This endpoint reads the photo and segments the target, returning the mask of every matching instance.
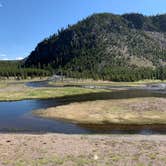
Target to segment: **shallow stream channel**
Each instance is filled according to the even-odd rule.
[[[64,104],[59,101],[55,99],[48,99],[46,100],[27,100],[8,102],[0,102],[0,132],[3,133],[44,133],[54,133],[77,134],[166,134],[166,125],[113,125],[109,124],[101,125],[80,125],[60,120],[51,120],[37,117],[32,114],[32,111],[51,107],[60,105]],[[83,86],[79,85],[76,87],[89,88],[113,89],[120,88],[125,88],[126,90],[113,91],[111,97],[113,99],[121,99],[139,97],[166,97],[166,84],[148,84],[150,85],[139,87],[130,87],[98,86],[89,85]],[[46,80],[41,82],[36,82],[26,83],[27,86],[34,87],[56,87],[48,84]]]

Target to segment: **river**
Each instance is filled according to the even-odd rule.
[[[54,133],[77,134],[133,134],[166,134],[166,125],[145,125],[139,126],[135,125],[113,125],[109,124],[101,125],[79,125],[64,121],[58,120],[52,120],[36,117],[32,113],[33,110],[41,109],[59,105],[63,103],[55,99],[48,99],[46,100],[28,100],[9,102],[0,102],[0,132],[16,132],[21,133],[25,132],[36,133]],[[114,99],[128,98],[141,97],[166,97],[166,88],[165,84],[153,84],[148,86],[140,87],[125,87],[127,90],[112,92],[111,98]],[[28,86],[35,87],[46,87],[51,86],[46,82],[40,82],[36,83],[33,82],[25,84]],[[102,87],[105,89],[114,89],[117,87],[106,86],[108,87]],[[94,88],[103,88],[90,85],[85,87]],[[78,86],[83,88],[85,86]],[[123,86],[118,88],[124,88]]]

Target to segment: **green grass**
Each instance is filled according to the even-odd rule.
[[[59,88],[31,88],[24,86],[21,82],[20,84],[16,84],[8,85],[7,87],[7,84],[4,90],[4,88],[0,88],[0,101],[14,101],[28,99],[42,99],[55,98],[67,96],[78,95],[92,93],[101,92],[105,90],[100,90],[88,89],[71,87]],[[0,82],[0,87],[4,87],[6,85],[1,83]]]
[[[159,80],[144,80],[133,82],[119,82],[103,81],[87,80],[67,80],[65,81],[60,81],[56,82],[50,81],[49,84],[57,86],[75,85],[88,85],[103,86],[132,86],[130,87],[135,86],[140,86],[151,83],[162,83],[164,82],[165,84],[166,80],[163,81]]]

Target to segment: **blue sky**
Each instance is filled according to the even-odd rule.
[[[166,13],[166,0],[0,0],[0,59],[20,59],[29,55],[30,52],[36,47],[37,43],[54,33],[59,29],[69,24],[74,24],[79,20],[88,16],[94,13],[105,12],[109,12],[119,14],[134,12],[142,13],[148,15],[152,15],[157,14]]]

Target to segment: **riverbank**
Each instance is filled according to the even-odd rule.
[[[50,108],[37,111],[34,111],[34,115],[35,114],[41,117],[53,119],[60,119],[70,121],[74,123],[81,124],[128,124],[132,125],[157,124],[166,124],[166,111],[165,107],[166,103],[166,98],[161,98],[150,97],[146,98],[142,98],[124,99],[120,99],[114,100],[110,99],[106,100],[102,100],[82,102],[75,102],[68,104],[60,106]]]
[[[37,83],[39,80],[39,82],[47,80],[47,78],[39,79],[40,78],[36,78],[32,80],[1,80],[0,83],[0,101],[13,101],[29,99],[46,99],[53,98],[66,97],[74,95],[81,95],[94,93],[106,92],[110,92],[113,90],[125,90],[129,89],[127,87],[135,87],[145,86],[146,84],[157,83],[161,83],[161,81],[157,80],[145,80],[137,82],[115,82],[103,81],[83,80],[81,82],[78,80],[74,82],[49,82],[48,86],[46,87],[30,87],[26,86],[26,83],[28,83],[32,81]],[[102,90],[102,86],[108,86],[109,86],[109,90],[104,88]],[[92,88],[91,88],[87,85],[92,85]],[[74,85],[79,86],[81,87],[74,87]],[[93,86],[97,86],[97,88],[93,88]],[[63,86],[67,86],[68,87],[63,87]],[[98,86],[101,86],[99,89]],[[50,88],[49,84],[51,84]],[[163,83],[165,82],[164,80]],[[83,87],[80,86],[82,85]]]
[[[43,88],[45,87],[36,88],[38,87],[33,88],[25,86],[24,82],[13,83],[9,82],[6,87],[0,88],[0,101],[9,101],[31,99],[55,99],[60,102],[59,106],[37,111],[34,111],[34,114],[41,117],[53,119],[58,119],[70,121],[79,124],[130,124],[134,125],[155,124],[166,124],[166,111],[165,107],[166,103],[166,99],[164,93],[163,95],[159,94],[157,98],[155,93],[140,91],[124,91],[117,91],[98,89],[79,88],[73,87],[62,87],[64,88],[51,87]]]
[[[65,81],[63,82],[49,82],[48,86],[44,87],[40,86],[33,87],[27,86],[25,85],[31,82],[37,82],[35,83],[36,85],[39,81],[39,85],[42,81],[47,81],[48,78],[41,78],[43,79],[37,78],[32,79],[34,80],[0,80],[0,101],[12,101],[30,99],[39,99],[56,98],[60,97],[73,95],[80,94],[94,93],[101,92],[111,92],[111,90],[106,90],[103,88],[102,90],[102,86],[107,86],[108,85],[113,87],[115,86],[114,90],[125,90],[127,85],[128,86],[130,87],[135,86],[143,86],[145,82],[148,83],[152,82],[152,80],[149,80],[137,82],[131,82],[127,83],[123,82],[117,82],[101,81],[97,81],[83,80],[83,82],[77,82],[80,80],[78,80],[74,83],[75,82],[70,82],[66,83]],[[90,83],[95,86],[101,86],[100,88],[93,88],[87,87],[85,86],[90,84]],[[75,87],[72,85],[81,85],[84,87]],[[50,83],[52,86],[48,87]],[[160,80],[156,80],[157,83]],[[62,87],[66,85],[68,86],[66,87]],[[118,87],[119,85],[119,88],[115,88]]]
[[[164,83],[166,83],[166,80],[160,81],[162,80],[142,80],[134,82],[118,82],[106,81],[100,80],[84,79],[65,79],[62,81],[49,81],[49,83],[50,85],[61,86],[80,85],[86,86],[86,85],[103,86],[114,86],[116,87],[121,86],[125,86],[125,87],[127,86],[132,87],[136,86],[140,87],[138,86],[143,86],[147,84]]]
[[[44,88],[45,87],[35,88],[27,87],[24,83],[26,82],[22,81],[13,81],[15,82],[10,81],[8,82],[3,82],[5,83],[0,82],[0,101],[13,101],[31,99],[46,99],[57,98],[61,97],[68,96],[76,95],[93,93],[102,92],[106,92],[106,90],[94,89],[77,88],[73,87],[56,88],[52,87]]]
[[[5,88],[5,90],[12,85],[17,87],[19,84],[22,85],[24,85],[26,83],[33,81],[33,82],[44,81],[48,79],[48,77],[42,77],[44,78],[40,78],[28,79],[24,79],[20,80],[10,79],[4,80],[6,79],[0,79],[0,91],[2,91],[2,88]]]
[[[148,166],[146,165],[154,166],[158,165],[162,166],[166,166],[166,160],[165,156],[166,152],[166,141],[165,136],[159,135],[148,136],[138,135],[101,135],[71,135],[49,134],[41,135],[19,134],[0,134],[1,141],[0,146],[0,165],[3,166],[44,166],[109,166],[111,165],[116,166]]]
[[[166,166],[166,161],[165,157],[166,151],[166,139],[165,135],[102,135],[82,135],[46,134],[16,134],[0,134],[1,141],[0,144],[0,166],[82,166],[148,166],[157,166],[155,165]],[[77,123],[97,123],[99,124],[111,122],[125,124],[123,123],[131,124],[136,122],[140,124],[147,123],[165,123],[166,117],[166,109],[165,111],[166,99],[163,97],[149,97],[152,95],[147,92],[145,94],[133,93],[126,96],[126,91],[113,91],[78,88],[71,87],[65,88],[57,88],[53,87],[47,88],[31,88],[24,85],[24,83],[10,83],[0,89],[0,100],[7,100],[11,101],[16,100],[42,98],[40,99],[52,98],[61,101],[63,105],[59,105],[58,107],[42,110],[42,116],[48,118],[56,118],[74,121]],[[47,111],[50,112],[46,117]],[[118,95],[117,92],[121,92]]]

